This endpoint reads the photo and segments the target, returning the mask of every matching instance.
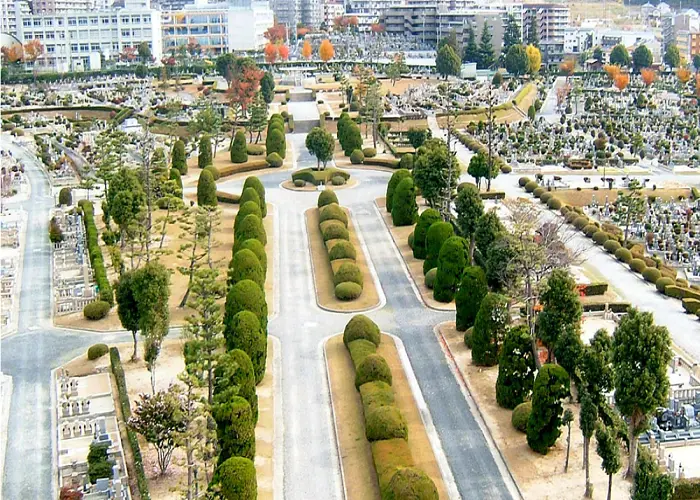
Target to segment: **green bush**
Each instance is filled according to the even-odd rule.
[[[212,165],[208,165],[202,170],[209,172],[212,176],[215,181],[220,179],[220,174],[219,170]]]
[[[381,356],[377,354],[370,354],[358,365],[356,372],[355,385],[358,389],[367,382],[382,381],[390,385],[392,384],[392,376],[391,371],[385,359]]]
[[[692,298],[682,298],[682,305],[684,309],[687,313],[696,314],[700,308],[700,300]]]
[[[541,202],[547,204],[550,199],[554,196],[552,192],[548,192],[544,191],[539,197]]]
[[[399,168],[403,169],[410,170],[413,168],[413,162],[414,158],[413,154],[409,153],[405,153],[407,154],[402,155],[399,162]]]
[[[262,330],[267,332],[268,310],[264,291],[252,280],[243,280],[230,287],[226,297],[225,307],[224,324],[231,322],[236,314],[242,311],[249,311],[255,314],[260,322]]]
[[[59,196],[59,204],[62,205],[72,205],[72,192],[70,187],[65,187],[60,189]]]
[[[427,208],[419,217],[414,232],[413,254],[416,259],[425,259],[427,255],[426,242],[426,237],[428,230],[433,223],[442,221],[442,217],[438,211],[432,208]]]
[[[539,186],[537,182],[533,181],[529,181],[524,187],[525,191],[529,193],[533,193]]]
[[[481,366],[493,366],[498,363],[499,352],[501,343],[510,319],[507,308],[507,300],[504,296],[494,293],[488,293],[482,301],[474,323],[472,339],[472,360],[474,364]]]
[[[335,176],[331,178],[331,182],[333,186],[341,186],[345,184],[346,183],[345,178],[344,178],[341,176]]]
[[[198,166],[201,170],[207,166],[212,164],[212,156],[211,141],[209,136],[205,134],[201,136],[198,145],[199,154],[198,155]]]
[[[110,304],[107,301],[97,300],[86,305],[83,310],[83,314],[86,319],[91,320],[99,320],[105,318],[109,312],[111,308]]]
[[[262,213],[260,209],[260,204],[256,201],[248,201],[239,205],[239,209],[234,220],[234,234],[238,233],[238,230],[242,222],[247,216],[252,214],[261,219],[262,219]]]
[[[697,478],[684,478],[676,481],[675,484],[675,488],[673,492],[672,500],[691,500],[700,498],[700,480]]]
[[[240,245],[245,241],[251,239],[257,239],[264,247],[267,243],[267,239],[265,230],[261,218],[255,214],[249,214],[243,219],[235,229],[234,234],[234,244],[233,251],[234,255],[240,248]]]
[[[317,204],[318,208],[320,208],[333,203],[338,204],[338,200],[337,196],[333,190],[326,189],[320,193],[318,199]]]
[[[453,227],[449,222],[439,221],[432,224],[429,228],[426,234],[426,259],[423,264],[423,271],[425,275],[430,269],[437,268],[439,255],[440,250],[444,242],[454,235],[454,231]]]
[[[439,497],[437,489],[431,478],[421,470],[413,467],[404,467],[399,469],[393,475],[389,483],[386,494],[382,499],[391,500],[400,500],[404,499],[419,500],[438,500]]]
[[[334,283],[336,286],[342,283],[349,282],[357,283],[360,287],[363,287],[363,276],[361,271],[356,264],[349,262],[343,262],[334,274]]]
[[[584,296],[591,296],[604,295],[607,291],[609,287],[608,283],[604,282],[592,282],[592,283],[581,285],[579,285],[580,290]]]
[[[268,154],[268,158],[273,153],[277,153],[281,159],[285,158],[286,154],[286,143],[284,133],[277,128],[273,128],[268,134],[266,138],[266,151]]]
[[[235,135],[230,148],[230,159],[232,163],[245,163],[248,159],[248,155],[247,151],[246,142],[245,132],[239,129],[235,134]]]
[[[396,475],[397,471],[402,470],[406,467],[412,467],[414,463],[408,441],[400,439],[383,440],[370,443],[379,485],[382,500],[390,499],[391,491],[389,487],[391,479]],[[409,496],[408,499],[415,498]]]
[[[434,289],[434,285],[437,274],[438,269],[437,268],[433,268],[428,271],[425,275],[425,284],[428,289]]]
[[[324,242],[331,240],[338,239],[349,241],[350,237],[347,228],[339,221],[331,220],[324,224],[322,229],[321,229]]]
[[[257,482],[255,465],[250,459],[242,457],[234,456],[223,462],[216,470],[215,476],[212,482],[217,485],[221,495],[226,500],[255,500],[258,498],[257,489]]]
[[[647,267],[642,273],[644,279],[650,283],[655,284],[661,277],[661,273],[657,268]]]
[[[362,152],[364,156],[364,158],[371,158],[375,157],[377,153],[376,149],[372,147],[368,147],[363,149]]]
[[[535,452],[546,455],[550,447],[554,445],[561,433],[562,422],[561,417],[563,410],[561,400],[570,395],[570,378],[565,369],[558,365],[552,364],[545,364],[539,370],[535,380],[532,403],[532,409],[527,426],[527,441],[530,448]]]
[[[270,166],[274,168],[278,168],[282,166],[284,162],[283,158],[276,152],[272,152],[266,156],[266,161]]]
[[[518,405],[513,411],[511,417],[511,422],[514,428],[523,433],[527,433],[527,425],[532,409],[532,401],[527,401]]]
[[[573,224],[575,228],[579,230],[583,230],[589,223],[589,219],[587,217],[583,216],[579,216],[574,220]]]
[[[402,168],[393,173],[389,181],[387,186],[386,197],[386,208],[387,212],[391,213],[393,206],[393,197],[396,189],[401,181],[406,178],[411,176],[411,172],[407,169]]]
[[[344,282],[335,286],[334,292],[337,299],[345,301],[354,300],[360,297],[363,290],[362,286],[361,286],[356,283],[352,282]]]
[[[346,228],[348,225],[348,217],[345,211],[338,204],[332,203],[323,207],[319,211],[320,216],[319,218],[320,222],[324,222],[329,220],[333,220],[340,221]]]
[[[377,346],[381,343],[381,333],[378,326],[369,318],[361,313],[352,317],[345,327],[343,335],[343,342],[347,347],[352,342],[359,339],[365,339]]]
[[[263,276],[266,277],[267,267],[267,257],[264,246],[259,240],[255,239],[248,239],[240,244],[236,250],[239,251],[245,249],[249,250],[253,252],[257,258],[261,266],[263,272]]]
[[[362,164],[364,160],[364,155],[363,153],[360,149],[356,149],[351,153],[350,158],[351,164]]]
[[[216,195],[216,182],[211,172],[205,169],[200,174],[197,186],[197,204],[200,206],[208,206],[215,207],[219,204]]]
[[[265,189],[262,183],[257,176],[249,176],[244,180],[243,191],[249,188],[254,189],[258,195],[258,198],[263,218],[265,218],[267,214],[266,199],[265,193]]]
[[[404,226],[411,225],[416,221],[418,208],[416,202],[416,190],[412,178],[405,178],[397,187],[393,197],[392,210],[392,221],[395,226]]]
[[[607,253],[615,254],[621,247],[620,243],[617,240],[613,239],[608,239],[603,245],[603,246]]]
[[[404,439],[408,439],[408,431],[406,421],[398,408],[394,406],[372,406],[365,415],[365,427],[367,440],[371,442],[380,440],[400,438]]]
[[[263,145],[255,144],[247,144],[246,149],[248,155],[256,156],[260,156],[265,154],[265,149]]]
[[[253,251],[245,249],[240,249],[233,257],[229,265],[228,281],[229,285],[234,285],[243,280],[250,280],[256,283],[262,289],[264,289],[265,283],[265,274],[257,257]]]
[[[623,262],[628,264],[630,263],[632,259],[632,255],[630,251],[625,248],[619,248],[619,249],[615,251],[615,257],[619,260]]]
[[[437,274],[434,284],[434,299],[439,302],[448,303],[452,301],[460,283],[461,276],[465,268],[469,263],[469,244],[465,239],[458,236],[452,236],[443,244],[440,250],[438,260]]]
[[[587,237],[592,238],[595,233],[600,232],[598,228],[595,224],[588,224],[583,228],[583,232]]]
[[[227,401],[213,405],[211,413],[217,424],[217,436],[220,450],[219,459],[219,464],[231,457],[243,457],[253,460],[255,456],[255,437],[254,420],[251,407],[248,401],[244,397],[234,395]]]
[[[412,231],[409,235],[407,241],[409,247],[412,251],[414,249],[415,231]]]
[[[681,299],[685,298],[684,288],[674,285],[670,285],[665,287],[664,292],[667,296],[674,298]]]
[[[266,333],[262,329],[260,321],[258,317],[254,312],[247,310],[242,310],[233,315],[226,315],[224,322],[224,336],[226,343],[226,348],[229,353],[239,349],[249,357],[254,375],[255,383],[259,383],[265,374],[267,350],[267,338]]]
[[[554,210],[558,210],[562,208],[562,201],[555,197],[551,197],[547,202],[547,204],[549,208]]]
[[[367,356],[376,353],[377,346],[372,342],[363,338],[359,338],[348,343],[347,346],[349,352],[355,369],[359,367]]]
[[[182,175],[186,175],[188,171],[187,163],[186,158],[185,144],[182,140],[178,139],[173,146],[171,158],[171,167],[176,170]]]
[[[635,259],[632,259],[629,263],[630,268],[634,271],[638,273],[643,273],[643,272],[647,267],[645,262],[641,259]]]
[[[305,186],[307,182],[301,179],[296,179],[292,181],[295,187],[299,187],[300,188]]]
[[[538,198],[543,194],[546,192],[546,188],[540,186],[533,190],[532,194],[537,198]]]
[[[341,259],[349,259],[356,260],[356,251],[353,245],[349,241],[341,240],[336,242],[332,247],[329,252],[329,260],[331,261]]]
[[[473,326],[482,301],[488,292],[487,280],[484,272],[482,268],[475,266],[464,268],[458,290],[455,296],[456,310],[456,329],[459,331],[464,331]]]
[[[671,286],[674,284],[674,280],[670,278],[666,277],[662,277],[658,279],[654,282],[658,292],[663,293],[665,293],[665,289],[667,286]]]
[[[99,344],[95,344],[89,347],[87,352],[87,356],[88,360],[95,360],[103,356],[109,352],[109,347],[105,344],[101,343]]]
[[[251,187],[245,187],[239,199],[239,204],[242,209],[245,204],[251,202],[255,204],[259,209],[259,213],[262,218],[262,210],[261,201],[257,191]],[[255,213],[254,211],[248,213]],[[240,215],[240,209],[239,212]]]
[[[94,276],[99,292],[99,300],[107,302],[110,306],[114,304],[114,298],[112,288],[107,275],[101,250],[99,246],[97,228],[95,222],[93,204],[86,200],[80,200],[78,205],[82,211],[86,237],[87,250]]]
[[[573,211],[568,212],[565,217],[566,222],[570,224],[573,224],[575,220],[579,217],[578,213],[572,210]]]
[[[509,409],[513,409],[530,397],[534,382],[534,374],[536,369],[534,357],[532,353],[531,337],[527,325],[519,325],[509,329],[505,335],[499,358],[498,378],[496,384],[496,399],[499,406]]]
[[[520,187],[524,188],[527,183],[532,181],[531,180],[531,179],[527,177],[521,177],[518,179],[518,183]]]
[[[214,370],[214,387],[213,400],[214,404],[226,403],[230,401],[233,396],[240,396],[249,402],[254,424],[258,422],[258,399],[256,391],[257,374],[250,356],[247,352],[240,348],[233,348],[218,357]],[[254,315],[248,311],[243,311],[251,317],[259,332],[260,328],[259,323]],[[263,352],[262,360],[263,366],[258,378],[263,379],[265,367],[264,365],[266,352]],[[261,335],[263,343],[266,341],[265,336],[259,333],[257,341]]]
[[[392,387],[384,382],[380,381],[364,383],[360,388],[360,394],[366,416],[371,407],[389,406],[394,404],[395,400],[394,393]]]

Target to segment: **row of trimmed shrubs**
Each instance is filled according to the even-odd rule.
[[[118,349],[115,346],[109,349],[111,369],[115,379],[123,421],[127,422],[131,416],[131,410],[126,383],[125,376]],[[137,486],[142,500],[150,500],[150,494],[147,480],[143,465],[143,461],[137,435],[127,424],[126,429],[127,439],[131,448],[136,476]]]
[[[475,153],[481,152],[486,155],[488,155],[488,149],[480,142],[476,139],[470,136],[455,130],[453,132],[459,141],[466,147]],[[506,163],[500,156],[496,155],[494,159],[495,164],[499,167],[500,171],[505,174],[512,172],[512,167]]]
[[[393,377],[387,361],[376,351],[381,342],[381,333],[378,326],[365,315],[356,315],[346,325],[343,335],[343,341],[349,352],[355,369],[355,385],[361,397],[365,422],[365,435],[370,444],[382,500],[409,498],[420,500],[438,500],[437,488],[429,476],[415,466],[408,443],[408,427],[404,417],[395,403],[394,391],[392,387]]]
[[[356,263],[357,257],[357,250],[351,242],[348,228],[349,222],[347,213],[338,203],[337,195],[332,191],[327,189],[320,193],[317,202],[319,213],[319,227],[328,255],[333,273],[333,280],[335,288],[335,296],[340,300],[347,301],[354,300],[360,297],[363,291],[364,279],[362,272]]]
[[[98,242],[98,231],[95,223],[94,212],[94,208],[92,202],[85,200],[80,200],[78,205],[82,212],[84,226],[85,228],[87,249],[96,284],[99,290],[98,300],[85,306],[83,312],[86,318],[96,320],[104,318],[108,313],[114,303],[114,298],[112,288],[108,278],[104,263],[103,255]]]

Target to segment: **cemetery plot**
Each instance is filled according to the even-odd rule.
[[[20,286],[19,285],[22,274],[22,266],[24,249],[22,244],[23,234],[26,230],[26,220],[23,212],[5,211],[0,217],[0,328],[3,336],[16,331],[19,311]]]

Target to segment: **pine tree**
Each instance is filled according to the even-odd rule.
[[[520,28],[515,18],[512,14],[509,14],[507,20],[503,35],[503,39],[502,54],[505,55],[508,51],[511,46],[521,43],[522,38]]]
[[[266,128],[268,119],[268,106],[261,92],[258,92],[253,102],[251,109],[251,115],[248,123],[248,127],[250,134],[250,142],[253,142],[253,134],[257,133],[255,140],[256,145],[258,143],[261,137],[261,132]]]
[[[473,63],[477,63],[477,66],[480,66],[480,56],[476,40],[476,37],[474,29],[471,23],[468,23],[467,28],[466,38],[467,40],[464,49],[462,59],[463,63],[471,62]]]
[[[527,45],[532,45],[539,48],[539,34],[536,15],[532,17],[532,18],[530,23],[528,27],[527,40]]]
[[[479,61],[481,64],[481,69],[486,69],[491,67],[495,62],[491,30],[485,20],[483,26],[479,46]]]

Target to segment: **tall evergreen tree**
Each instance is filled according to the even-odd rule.
[[[479,46],[479,61],[481,64],[481,69],[490,68],[495,62],[491,30],[485,20],[482,29]]]
[[[505,55],[508,51],[511,46],[521,43],[522,39],[520,27],[517,22],[515,18],[512,14],[509,14],[507,19],[506,24],[503,35],[503,39],[502,54]]]
[[[526,39],[528,45],[532,45],[539,48],[539,33],[536,16],[533,16],[528,27],[527,34],[527,41]]]
[[[466,42],[463,53],[462,58],[462,62],[465,63],[469,62],[476,63],[478,67],[480,63],[479,55],[480,56],[476,39],[476,35],[473,27],[471,23],[468,23],[466,37]]]

